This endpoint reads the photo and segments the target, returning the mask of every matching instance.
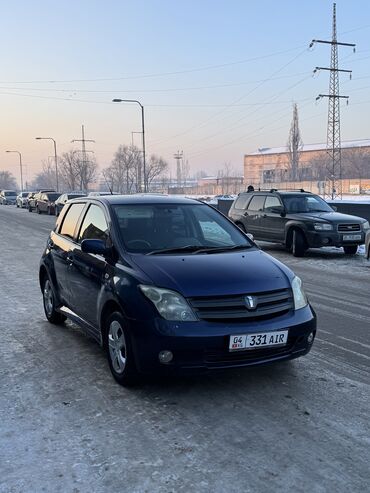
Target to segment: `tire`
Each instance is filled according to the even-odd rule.
[[[127,322],[120,312],[116,311],[111,314],[104,322],[104,345],[106,349],[109,366],[114,379],[122,386],[131,386],[138,383],[139,377],[132,348],[131,339],[127,326]]]
[[[49,277],[45,274],[42,285],[43,304],[44,308],[45,315],[48,321],[53,324],[58,325],[62,324],[66,319],[66,317],[60,313],[56,311],[55,306],[55,295]]]
[[[358,247],[357,245],[350,245],[348,246],[344,246],[343,249],[345,254],[348,255],[355,255],[357,253]]]
[[[235,225],[239,227],[239,228],[243,233],[247,233],[246,229],[244,225],[240,223],[238,223]]]
[[[307,250],[307,246],[305,238],[303,233],[299,230],[294,228],[293,232],[291,249],[293,256],[298,257],[303,257],[306,250]]]
[[[39,214],[41,214],[41,212],[37,204],[36,207],[36,212]]]
[[[16,207],[19,208],[19,205],[17,201]]]
[[[51,213],[51,209],[52,208],[48,207],[47,212],[48,215],[53,215]]]
[[[32,212],[32,207],[30,206],[28,206],[28,210],[31,214]]]

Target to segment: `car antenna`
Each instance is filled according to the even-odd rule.
[[[106,178],[104,171],[102,171],[102,174],[104,178],[106,184],[108,188],[111,195],[113,195],[113,192]]]

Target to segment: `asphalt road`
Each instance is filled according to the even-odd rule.
[[[194,378],[148,382],[139,388],[126,390],[112,380],[103,351],[71,323],[56,328],[45,321],[38,281],[38,263],[49,232],[55,219],[7,206],[0,207],[0,492],[174,492],[311,492],[362,492],[368,490],[370,482],[370,435],[369,431],[370,391],[370,264],[360,254],[351,259],[336,251],[311,251],[302,259],[295,259],[278,246],[263,244],[264,249],[290,266],[303,279],[306,290],[318,315],[318,336],[310,355],[291,362]]]

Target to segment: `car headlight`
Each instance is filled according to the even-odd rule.
[[[318,231],[326,231],[333,230],[333,225],[328,223],[314,223],[314,229]]]
[[[293,293],[294,305],[295,310],[297,310],[304,307],[308,304],[308,301],[303,289],[301,280],[299,277],[295,276],[291,284]]]
[[[363,223],[362,226],[363,229],[366,230],[370,228],[369,222],[367,221]]]
[[[174,291],[145,285],[138,285],[143,293],[154,305],[161,316],[167,320],[176,321],[196,321],[197,318],[187,302],[182,295]]]

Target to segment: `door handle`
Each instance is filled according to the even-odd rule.
[[[55,246],[53,241],[51,239],[48,241],[48,245],[47,245],[50,250],[54,248],[54,246]]]
[[[71,265],[73,264],[73,258],[72,256],[68,254],[66,258],[68,264]]]

